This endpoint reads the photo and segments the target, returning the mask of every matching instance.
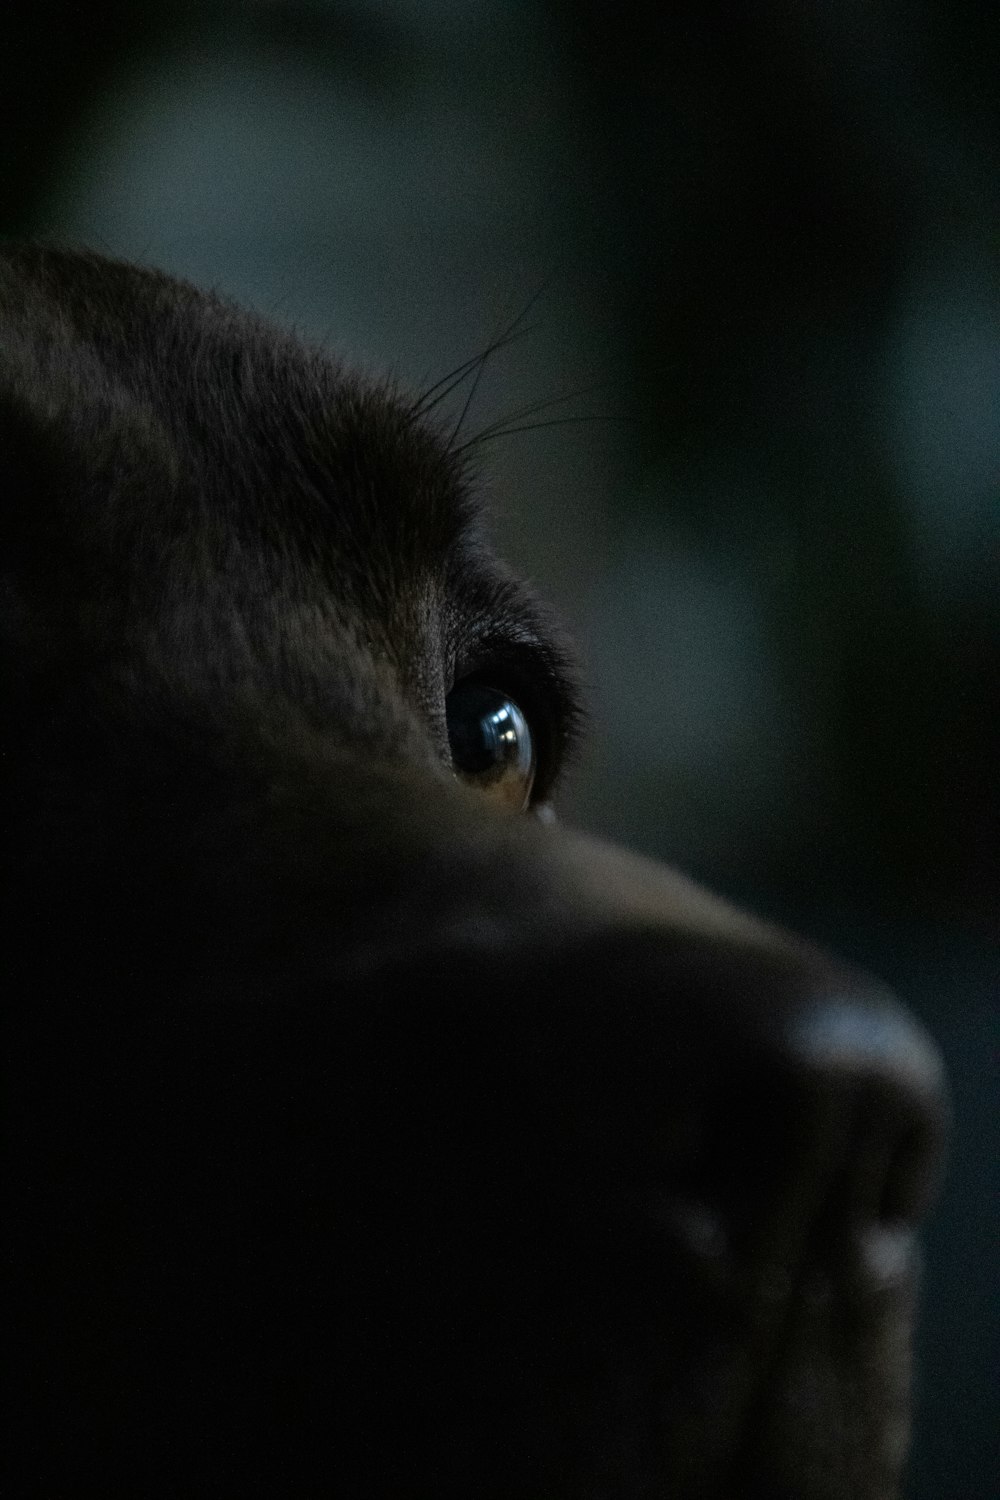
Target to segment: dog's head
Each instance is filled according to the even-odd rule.
[[[544,813],[578,718],[571,655],[544,608],[497,562],[482,535],[465,458],[423,403],[362,380],[231,305],[154,273],[75,254],[15,248],[0,255],[0,457],[4,485],[3,622],[13,1031],[7,1181],[15,1281],[8,1450],[21,1494],[337,1495],[445,1500],[625,1500],[639,1496],[880,1500],[895,1494],[906,1444],[916,1227],[936,1168],[943,1108],[937,1054],[895,1002],[862,976],[715,900],[672,872],[551,825]]]

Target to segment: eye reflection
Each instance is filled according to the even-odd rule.
[[[481,682],[467,680],[457,684],[446,700],[446,715],[450,748],[455,771],[463,780],[479,789],[493,802],[516,812],[524,811],[529,804],[535,769],[534,745],[527,720],[516,702],[506,694]]]

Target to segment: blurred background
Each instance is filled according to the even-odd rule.
[[[231,293],[354,360],[423,388],[484,348],[522,315],[519,336],[488,361],[467,425],[531,428],[482,444],[495,535],[507,556],[556,602],[579,643],[592,703],[592,739],[562,797],[562,815],[677,863],[731,895],[864,961],[902,991],[942,1044],[953,1076],[957,1132],[948,1180],[928,1238],[911,1500],[992,1500],[1000,1490],[1000,1081],[998,1077],[1000,472],[1000,10],[985,0],[676,1],[672,5],[556,0],[215,0],[73,4],[11,0],[0,10],[1,231],[81,244],[158,266]]]

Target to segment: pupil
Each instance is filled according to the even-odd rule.
[[[457,703],[449,699],[448,710],[448,730],[451,753],[456,768],[468,775],[482,775],[492,770],[498,770],[518,759],[519,738],[509,701],[494,689],[475,685],[460,689]]]
[[[534,747],[530,728],[518,704],[504,693],[480,681],[466,679],[453,688],[446,701],[446,717],[453,768],[462,778],[477,786],[494,802],[514,812],[524,812],[530,804],[535,767]]]

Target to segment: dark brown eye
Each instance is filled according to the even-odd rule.
[[[515,812],[523,812],[529,805],[535,771],[535,752],[530,728],[518,704],[507,694],[477,680],[467,680],[457,683],[446,699],[446,719],[453,765],[457,774],[465,781],[483,792],[490,800]]]

